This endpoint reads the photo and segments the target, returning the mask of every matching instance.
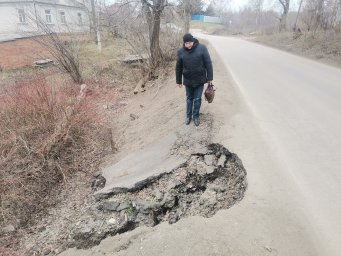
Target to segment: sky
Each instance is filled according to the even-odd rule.
[[[231,6],[232,9],[235,10],[239,10],[243,8],[249,1],[250,0],[233,0]]]

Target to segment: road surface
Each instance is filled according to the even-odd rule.
[[[302,211],[313,234],[318,255],[341,255],[341,138],[341,70],[330,66],[274,49],[240,39],[209,36],[205,36],[220,56],[224,64],[229,70],[243,98],[247,103],[263,133],[271,152],[269,156],[275,163],[289,184],[281,189],[294,191],[296,204],[289,211]],[[279,177],[273,181],[274,193],[283,199],[283,206],[292,200],[275,188],[282,182]]]

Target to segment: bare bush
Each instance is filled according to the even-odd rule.
[[[131,48],[129,53],[133,56],[134,61],[140,61],[138,74],[139,78],[139,81],[134,91],[135,94],[140,90],[145,90],[145,85],[149,80],[157,78],[160,68],[164,67],[168,62],[173,60],[176,56],[176,49],[180,46],[179,44],[182,31],[179,24],[181,21],[176,11],[170,8],[164,8],[165,3],[161,2],[158,3],[161,9],[157,12],[157,6],[151,5],[146,1],[143,1],[144,5],[144,13],[141,13],[138,8],[138,4],[130,5],[124,1],[126,3],[119,6],[115,5],[107,8],[116,8],[117,17],[121,17],[121,19],[114,19],[107,15],[107,20],[103,20],[101,23],[113,26],[117,29],[115,33],[120,37],[126,40],[127,45]],[[159,38],[160,35],[160,41],[153,45],[153,38]],[[160,28],[157,33],[152,29],[156,26]],[[172,23],[166,23],[165,20],[172,20]],[[107,14],[113,11],[112,9],[108,9]],[[155,26],[152,24],[155,20],[157,24]],[[155,8],[155,14],[153,12]],[[152,52],[156,49],[156,52]]]
[[[34,14],[30,13],[28,17],[30,24],[37,26],[38,32],[23,33],[30,37],[35,41],[42,46],[57,60],[59,68],[69,74],[73,81],[79,84],[83,83],[82,71],[81,66],[79,59],[79,54],[81,46],[81,42],[90,35],[87,34],[74,32],[71,27],[67,27],[67,33],[58,33],[54,31],[50,24],[48,24],[40,17]]]
[[[45,212],[55,202],[48,197],[58,186],[73,176],[75,172],[88,170],[93,159],[99,159],[104,147],[104,142],[101,121],[96,113],[90,95],[87,100],[79,100],[79,89],[70,83],[49,85],[48,81],[43,74],[35,74],[28,78],[18,81],[14,84],[5,86],[4,90],[1,95],[0,106],[0,116],[1,120],[0,127],[0,179],[1,205],[0,226],[11,225],[17,229],[34,223],[34,217]]]
[[[52,56],[56,59],[59,65],[58,65],[62,70],[67,72],[75,83],[81,84],[83,81],[81,66],[79,61],[80,41],[72,39],[74,35],[70,34],[65,34],[63,37],[53,32],[47,31],[45,36],[33,37],[33,41],[34,40],[47,49]]]

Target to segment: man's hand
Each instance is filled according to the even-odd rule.
[[[212,85],[212,82],[214,81],[210,80],[206,82],[210,85],[211,83]]]
[[[182,88],[182,84],[178,84],[176,85],[180,88]]]

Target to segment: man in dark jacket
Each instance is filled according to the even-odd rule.
[[[183,37],[184,46],[178,50],[178,53],[176,65],[176,83],[181,88],[183,83],[186,88],[186,125],[189,125],[192,119],[197,127],[200,123],[199,115],[201,104],[201,99],[205,82],[212,83],[213,77],[213,69],[211,59],[208,51],[205,45],[202,44],[190,34],[185,34]]]

